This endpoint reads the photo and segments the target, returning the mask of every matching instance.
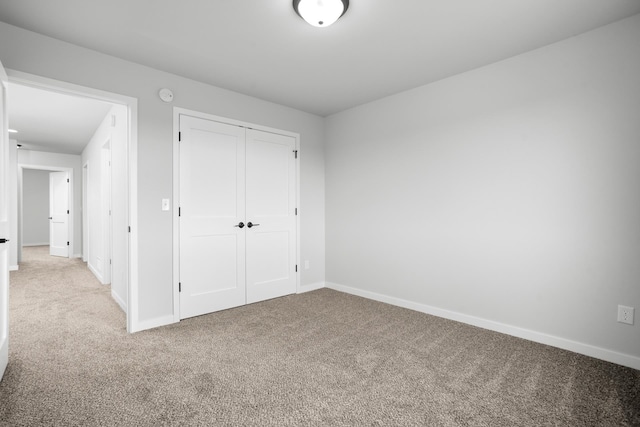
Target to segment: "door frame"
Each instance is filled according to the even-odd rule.
[[[89,256],[89,240],[88,225],[87,192],[88,164],[85,161],[82,166],[82,223],[81,227],[82,233],[82,258],[81,258],[83,262],[88,262]]]
[[[126,164],[128,187],[128,194],[126,198],[129,226],[128,233],[129,239],[128,256],[126,328],[129,333],[140,331],[144,328],[139,319],[139,308],[138,297],[139,279],[138,270],[139,266],[138,233],[138,177],[137,157],[138,113],[137,98],[132,97],[48,78],[10,69],[6,70],[10,82],[39,89],[103,101],[127,107],[127,116],[128,126],[127,133]]]
[[[296,165],[295,187],[297,212],[296,221],[296,263],[298,267],[296,275],[296,293],[300,293],[300,277],[302,269],[300,265],[301,253],[300,223],[302,214],[300,207],[300,134],[256,124],[210,114],[178,107],[173,107],[173,200],[171,204],[172,208],[173,242],[173,312],[174,322],[180,322],[180,291],[179,287],[180,269],[180,243],[178,210],[180,197],[180,152],[179,145],[180,115],[184,115],[222,123],[291,137],[295,138],[295,147],[298,157]]]
[[[9,164],[11,160],[10,149],[11,144],[9,140],[8,127],[7,99],[8,79],[5,68],[0,60],[0,235],[2,239],[12,238],[12,217],[9,207],[11,203],[10,188],[11,181]],[[6,245],[6,241],[0,245],[0,382],[9,363],[9,343],[10,339],[9,320],[9,295],[10,277],[9,273],[12,245]]]
[[[69,243],[68,254],[67,258],[75,258],[74,242],[75,214],[74,203],[75,197],[74,190],[74,179],[73,168],[33,164],[24,164],[20,163],[17,165],[18,175],[17,183],[18,187],[18,213],[17,217],[18,225],[18,236],[17,257],[18,263],[22,262],[23,238],[23,230],[24,226],[23,213],[23,175],[25,169],[46,171],[51,172],[66,172],[69,180],[69,193],[67,201],[67,208],[69,211],[68,221],[67,240]],[[52,196],[49,192],[49,198]]]
[[[100,219],[102,224],[103,252],[103,267],[101,276],[103,284],[111,284],[112,280],[112,268],[111,261],[113,257],[112,250],[113,233],[111,212],[112,208],[112,172],[111,168],[112,154],[112,136],[110,135],[102,145],[100,149],[101,175],[100,183],[101,197]]]

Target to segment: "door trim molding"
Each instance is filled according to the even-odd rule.
[[[298,269],[296,276],[296,293],[301,293],[300,278],[302,269],[300,264],[301,256],[300,248],[301,244],[300,229],[300,224],[302,213],[300,207],[300,134],[293,132],[210,114],[178,107],[173,107],[173,195],[172,205],[173,247],[173,323],[180,322],[180,303],[179,284],[180,248],[178,211],[180,195],[179,165],[180,167],[179,147],[180,116],[184,115],[222,123],[291,137],[295,138],[295,148],[298,152],[298,160],[296,164],[295,190],[296,196],[296,205],[298,209],[298,214],[296,218],[296,262]]]
[[[69,244],[67,259],[75,258],[74,235],[75,222],[76,220],[74,205],[75,201],[74,186],[75,179],[73,168],[44,165],[19,163],[17,166],[18,176],[17,182],[18,186],[18,213],[17,217],[18,221],[18,234],[17,259],[19,264],[22,260],[23,232],[24,223],[23,218],[23,175],[25,169],[46,171],[51,172],[66,172],[69,180],[69,193],[67,201],[67,208],[69,211],[67,237]]]
[[[129,238],[128,270],[127,279],[127,294],[126,329],[130,333],[145,329],[139,318],[138,289],[139,285],[138,270],[139,266],[138,241],[138,183],[137,151],[138,143],[138,102],[137,98],[57,80],[11,69],[6,69],[9,82],[55,92],[100,100],[115,104],[123,105],[127,108],[128,114],[127,150],[128,192],[127,202],[128,206],[128,222],[130,227]]]

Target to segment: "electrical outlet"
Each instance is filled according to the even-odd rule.
[[[634,324],[634,309],[635,308],[626,306],[618,305],[618,314],[617,321],[621,323],[624,323],[632,325]]]

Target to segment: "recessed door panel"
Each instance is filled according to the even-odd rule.
[[[263,232],[255,230],[247,234],[247,264],[249,268],[247,272],[247,281],[250,286],[250,292],[248,289],[248,302],[250,303],[288,294],[295,292],[295,267],[292,263],[292,250],[289,231],[279,231]],[[294,287],[290,288],[293,280]]]
[[[292,138],[284,137],[271,134],[252,131],[247,141],[247,213],[249,218],[266,217],[287,217],[290,212],[292,200],[290,200],[289,187],[289,164],[292,160],[293,152]]]
[[[194,195],[200,195],[204,197],[192,197],[190,209],[192,215],[197,216],[222,218],[223,217],[238,217],[238,169],[239,141],[237,135],[214,132],[203,129],[192,129],[187,142],[190,146],[191,153],[196,154],[191,156],[191,164],[185,173],[190,175],[190,189]]]

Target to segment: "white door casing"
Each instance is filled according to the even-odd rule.
[[[246,141],[246,217],[248,223],[260,224],[246,229],[247,303],[251,303],[294,293],[296,289],[295,261],[296,257],[296,195],[295,138],[277,134],[248,129]]]
[[[244,262],[245,242],[244,229],[238,226],[244,219],[245,205],[244,186],[245,129],[225,124],[184,116],[180,117],[181,138],[180,152],[180,318],[186,318],[245,304],[245,269]]]
[[[64,257],[69,256],[69,192],[69,174],[66,172],[51,172],[49,176],[50,190],[50,227],[50,255]]]
[[[8,181],[9,183],[9,147],[8,134],[7,97],[8,77],[0,61],[0,380],[1,380],[8,364],[9,326],[8,308],[9,296],[9,245],[7,240],[10,231],[9,226],[9,212],[8,208],[9,194]]]
[[[111,140],[109,139],[103,146],[100,152],[102,165],[101,170],[102,174],[100,178],[101,192],[101,203],[102,207],[101,211],[102,221],[102,240],[103,244],[102,255],[102,284],[110,284],[112,275],[112,265],[111,261],[112,255],[112,195],[111,184],[112,180],[111,165]]]
[[[121,289],[119,305],[126,309],[127,331],[131,333],[170,323],[164,318],[152,321],[145,321],[140,318],[139,289],[139,266],[138,187],[137,146],[138,124],[138,102],[136,98],[88,87],[14,70],[6,70],[12,82],[38,88],[100,100],[121,106],[126,110],[123,119],[118,121],[117,128],[121,134],[124,144],[114,144],[112,153],[114,160],[113,178],[114,191],[123,196],[112,201],[114,236],[114,246],[118,251],[113,260],[112,293],[114,276],[118,278]],[[73,255],[73,239],[69,239],[70,243],[69,253]],[[70,238],[73,234],[73,227],[69,227]],[[71,185],[75,181],[71,171]],[[73,219],[74,214],[72,210],[69,216]]]
[[[297,257],[296,178],[296,138],[181,114],[178,121],[181,136],[179,146],[179,276],[179,307],[181,319],[294,293],[297,286],[296,261]]]

